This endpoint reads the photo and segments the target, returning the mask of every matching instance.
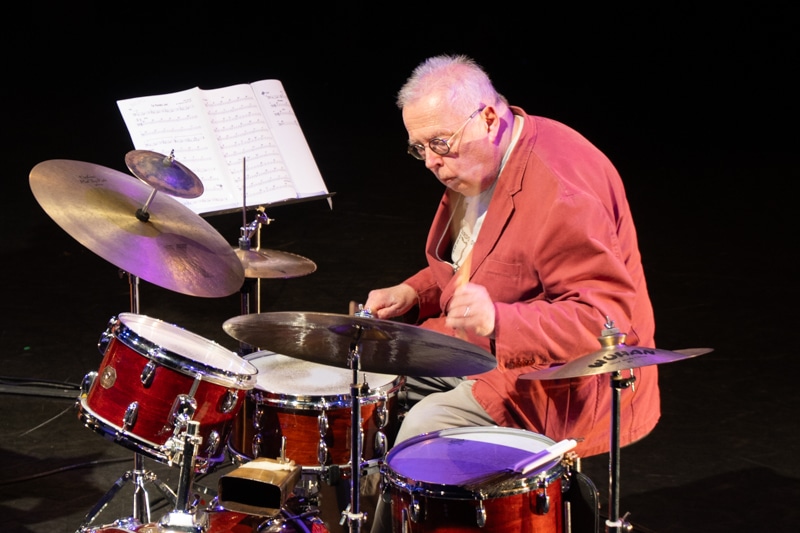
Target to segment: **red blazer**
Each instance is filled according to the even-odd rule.
[[[598,340],[608,316],[620,331],[627,334],[627,344],[654,347],[655,324],[637,242],[637,236],[621,178],[609,159],[575,130],[553,120],[529,115],[515,106],[514,113],[524,117],[524,128],[500,176],[472,254],[470,281],[485,286],[496,304],[496,328],[492,347],[488,338],[472,336],[468,339],[497,356],[497,368],[474,377],[473,395],[498,425],[526,429],[558,441],[565,438],[583,438],[574,451],[585,457],[610,451],[612,392],[609,374],[552,380],[522,380],[517,376],[572,360],[602,349]],[[444,194],[427,239],[426,254],[429,266],[405,281],[419,292],[419,325],[450,335],[457,333],[444,325],[444,313],[456,285],[451,266],[436,259],[435,247],[445,233],[439,256],[449,258],[449,197]],[[645,436],[655,427],[660,415],[660,400],[656,365],[635,369],[635,387],[620,390],[620,444],[624,446]]]

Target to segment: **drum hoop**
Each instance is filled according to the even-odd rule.
[[[250,367],[251,372],[244,374],[238,374],[232,371],[221,369],[176,353],[143,337],[123,322],[123,316],[135,316],[131,313],[120,313],[112,333],[121,343],[143,356],[165,367],[179,372],[193,378],[199,377],[205,381],[242,390],[248,390],[255,387],[258,370],[248,361],[242,360],[243,364]],[[170,327],[211,344],[223,351],[228,352],[221,346],[179,327],[160,320],[138,315],[143,318],[151,319],[156,324]],[[236,357],[235,352],[229,352],[232,356]],[[187,366],[186,362],[192,363]]]
[[[318,395],[294,395],[286,393],[279,393],[268,391],[259,388],[255,388],[249,392],[254,402],[273,405],[283,408],[289,408],[301,410],[307,409],[312,410],[350,408],[352,403],[349,392],[344,394]],[[394,380],[379,387],[368,389],[366,393],[360,396],[360,405],[368,405],[377,403],[383,399],[393,398],[404,384],[405,376],[396,376]]]
[[[111,438],[116,442],[122,442],[127,448],[147,456],[153,459],[164,462],[168,460],[168,456],[165,449],[162,445],[146,439],[115,425],[104,417],[96,413],[88,404],[87,398],[82,396],[79,400],[79,419],[83,422],[86,427],[107,438]]]
[[[393,455],[402,450],[417,443],[439,437],[445,437],[453,435],[482,433],[489,434],[504,434],[527,435],[531,437],[536,437],[543,441],[555,442],[543,435],[532,433],[521,429],[496,426],[480,426],[478,427],[467,427],[451,428],[423,434],[410,438],[394,446],[388,453],[385,461],[381,466],[382,476],[399,489],[411,494],[427,497],[455,500],[479,500],[486,499],[479,491],[475,492],[460,486],[426,481],[420,481],[399,473],[391,465]],[[561,460],[555,459],[547,464],[541,469],[527,476],[517,478],[503,485],[501,490],[495,491],[491,497],[500,497],[529,492],[537,488],[543,484],[548,485],[562,476],[565,470]]]

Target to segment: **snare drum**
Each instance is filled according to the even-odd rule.
[[[353,380],[352,371],[306,361],[268,351],[259,351],[244,357],[258,369],[257,384],[247,395],[245,403],[234,422],[229,444],[232,454],[245,461],[259,457],[280,458],[283,445],[286,458],[304,467],[304,471],[321,472],[331,465],[348,466],[350,461],[352,434],[350,386]],[[366,383],[360,399],[362,442],[362,459],[369,461],[382,459],[392,443],[398,427],[396,400],[397,393],[404,381],[401,377],[374,373],[359,373],[360,380]]]
[[[544,436],[517,429],[493,427],[455,428],[424,434],[402,442],[389,452],[381,469],[386,493],[391,499],[393,531],[428,532],[480,531],[486,533],[507,533],[525,531],[541,533],[559,533],[563,531],[562,478],[565,470],[560,460],[554,460],[524,476],[510,477],[508,482],[493,487],[492,491],[481,492],[481,482],[497,481],[498,476],[532,454],[544,450],[556,443]]]
[[[176,326],[146,316],[122,312],[110,321],[98,344],[104,357],[98,371],[89,373],[84,379],[80,397],[79,416],[87,426],[135,451],[157,460],[171,463],[184,446],[183,437],[189,419],[199,423],[198,470],[205,470],[209,463],[221,462],[225,455],[225,445],[235,417],[243,404],[246,392],[255,386],[257,370],[251,363],[219,345]]]

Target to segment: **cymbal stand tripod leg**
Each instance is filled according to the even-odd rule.
[[[111,488],[85,516],[76,533],[81,533],[92,530],[91,525],[100,513],[104,510],[126,483],[131,482],[133,486],[133,505],[131,517],[116,520],[115,523],[134,526],[150,523],[151,515],[149,500],[146,483],[153,483],[156,487],[173,505],[176,501],[176,495],[167,485],[156,478],[155,474],[143,468],[143,458],[140,454],[134,453],[134,468],[124,473],[119,477]]]

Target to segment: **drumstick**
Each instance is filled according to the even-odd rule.
[[[575,439],[564,439],[533,455],[516,463],[510,467],[486,475],[471,479],[461,484],[466,489],[474,492],[479,490],[483,493],[492,496],[501,492],[503,484],[524,476],[547,463],[561,457],[568,451],[573,449],[579,441]]]
[[[471,249],[464,261],[458,269],[456,273],[456,289],[466,284],[469,280],[470,275],[472,254],[472,250]]]
[[[470,275],[472,254],[472,250],[470,250],[465,259],[455,274],[456,278],[455,283],[456,290],[468,283]],[[466,332],[463,328],[458,328],[456,331],[456,336],[463,340],[468,340]]]

